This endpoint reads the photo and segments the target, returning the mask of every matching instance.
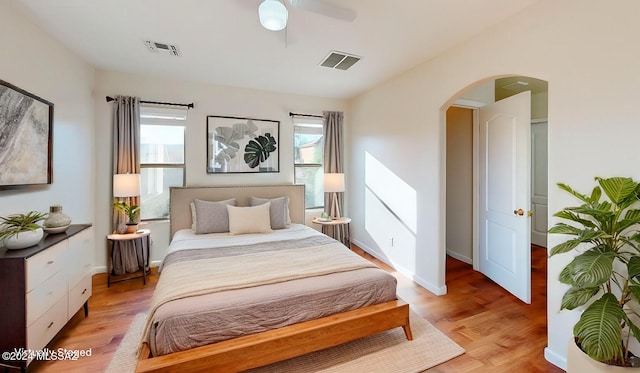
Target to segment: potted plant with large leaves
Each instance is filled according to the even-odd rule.
[[[550,256],[574,251],[578,255],[560,272],[559,281],[571,286],[563,296],[561,308],[571,310],[582,307],[583,311],[573,330],[576,342],[569,345],[568,371],[594,371],[599,364],[607,371],[607,365],[634,366],[635,358],[629,351],[630,342],[640,339],[638,308],[640,297],[640,235],[638,231],[640,220],[640,184],[629,178],[615,177],[606,179],[596,178],[598,184],[589,195],[579,193],[567,185],[560,183],[559,187],[582,202],[579,206],[565,208],[553,215],[568,222],[559,222],[550,229],[549,233],[569,235],[570,239],[553,247]],[[576,345],[593,360],[587,359],[588,369],[572,359]]]

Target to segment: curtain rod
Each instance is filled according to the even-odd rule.
[[[142,100],[139,102],[143,103],[152,104],[166,105],[173,106],[182,106],[190,108],[194,108],[194,103],[185,104],[175,103],[164,102],[150,101],[146,101]],[[110,102],[115,100],[115,98],[108,96],[106,96],[106,102]]]
[[[311,117],[318,118],[323,118],[323,116],[319,115],[305,114],[289,112],[290,117],[297,116]]]

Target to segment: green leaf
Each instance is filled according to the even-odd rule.
[[[595,224],[591,221],[589,220],[583,219],[576,214],[572,213],[571,211],[563,210],[562,211],[555,213],[554,216],[565,219],[573,221],[581,224],[588,228],[595,228]]]
[[[602,193],[602,191],[600,187],[596,186],[592,191],[592,193],[590,199],[591,201],[596,202],[600,200]]]
[[[244,161],[251,168],[257,167],[260,163],[265,161],[269,157],[270,153],[276,150],[276,139],[269,133],[265,133],[265,136],[257,136],[248,143],[245,147]]]
[[[562,299],[561,309],[567,309],[572,310],[587,303],[590,299],[598,293],[600,287],[582,288],[576,287],[572,287],[565,293]]]
[[[582,314],[578,322],[574,328],[574,335],[576,336],[581,347],[590,357],[598,361],[616,360],[620,360],[623,354],[621,340],[622,342],[621,324],[625,314],[617,299],[613,294],[605,293],[602,297],[590,305]]]
[[[596,239],[606,236],[606,232],[591,230],[582,230],[577,238],[566,241],[553,247],[550,253],[550,256],[570,251],[575,248],[581,243],[591,242]]]
[[[563,223],[557,223],[555,226],[550,229],[549,229],[548,233],[556,234],[560,234],[579,235],[582,231],[582,230],[573,226]]]
[[[629,284],[629,288],[634,299],[636,303],[639,302],[640,302],[640,283],[636,280],[634,281],[633,281]]]
[[[605,179],[597,177],[595,178],[611,202],[619,204],[631,197],[635,197],[635,191],[638,185],[632,178],[614,177]]]
[[[607,202],[602,202],[597,208],[585,205],[577,207],[570,207],[566,208],[566,209],[576,213],[591,216],[596,220],[600,221],[608,219],[615,214],[610,210],[611,204]]]
[[[573,274],[569,265],[568,265],[563,268],[558,278],[558,280],[562,283],[570,285],[575,286],[573,276]]]
[[[554,255],[568,252],[572,250],[578,246],[581,242],[581,240],[577,239],[573,239],[564,242],[553,247],[550,253],[550,256],[554,256]]]
[[[616,257],[615,252],[600,252],[596,250],[590,250],[574,258],[567,266],[571,280],[571,284],[578,287],[587,288],[600,286],[609,280],[613,272],[613,262]]]
[[[627,265],[628,274],[630,278],[634,278],[639,275],[640,275],[640,257],[636,256],[632,256],[629,260],[629,261]]]
[[[575,191],[569,186],[563,183],[557,183],[557,186],[561,189],[571,194],[577,198],[588,204],[594,202],[588,197]]]

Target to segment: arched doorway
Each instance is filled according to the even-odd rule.
[[[447,255],[472,265],[475,270],[480,270],[478,263],[479,252],[478,189],[478,124],[480,108],[525,91],[531,91],[531,145],[532,153],[528,171],[531,176],[531,199],[524,211],[532,211],[531,222],[532,229],[531,236],[539,246],[546,246],[539,233],[546,232],[547,221],[546,200],[547,185],[546,174],[547,155],[546,146],[547,106],[548,86],[546,81],[522,76],[508,76],[488,79],[465,88],[444,107],[446,142],[443,158],[447,177],[443,182],[446,195],[445,214],[446,218],[445,231],[445,244]],[[528,266],[529,275],[532,269]]]

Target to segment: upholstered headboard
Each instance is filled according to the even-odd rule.
[[[170,187],[170,228],[172,237],[177,230],[190,228],[192,223],[190,203],[197,199],[211,201],[220,201],[235,197],[237,206],[249,206],[249,199],[251,196],[263,198],[274,198],[284,196],[289,196],[289,208],[291,221],[294,223],[304,224],[305,220],[305,189],[304,185],[270,185],[266,186],[237,186],[215,187]]]

